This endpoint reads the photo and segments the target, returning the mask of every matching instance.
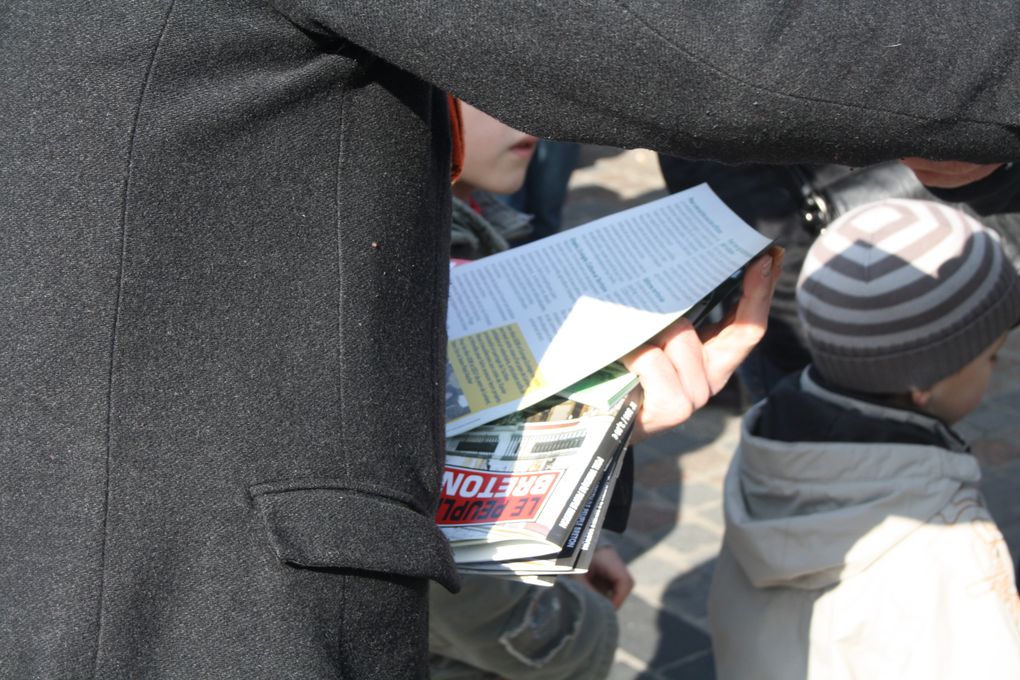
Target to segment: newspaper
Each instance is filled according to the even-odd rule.
[[[552,581],[544,577],[586,572],[590,565],[604,519],[604,512],[615,487],[626,451],[625,447],[610,463],[610,467],[602,477],[597,492],[590,497],[569,536],[558,554],[551,557],[482,563],[460,564],[459,568],[462,573],[480,574],[528,581],[532,577],[543,577],[536,585],[551,585]]]
[[[448,359],[446,397],[447,436],[454,436],[539,402],[611,363],[686,313],[763,250],[770,243],[733,213],[705,184],[520,247],[452,268],[448,320]]]
[[[601,523],[597,522],[607,488],[625,448],[640,401],[640,386],[635,387],[609,408],[603,409],[560,397],[552,398],[530,408],[448,440],[436,522],[450,541],[456,562],[466,571],[483,572],[505,570],[494,563],[546,559],[543,565],[520,570],[537,574],[574,571],[584,541],[597,533]]]

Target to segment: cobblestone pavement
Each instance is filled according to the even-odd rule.
[[[687,423],[637,447],[635,500],[628,531],[616,542],[635,576],[636,590],[620,611],[621,640],[611,677],[615,680],[714,680],[715,674],[706,624],[705,603],[715,557],[722,539],[721,483],[738,439],[739,409],[734,398],[720,400],[697,412]],[[1014,555],[1020,552],[1020,332],[1013,334],[1000,356],[997,371],[985,403],[956,428],[969,440],[984,469],[983,491]],[[574,174],[564,216],[566,225],[578,224],[664,195],[655,155],[645,150],[621,151],[599,147],[585,147],[581,166]]]

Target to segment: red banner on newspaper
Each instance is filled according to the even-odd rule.
[[[549,471],[522,473],[498,473],[447,466],[443,473],[440,504],[435,518],[438,525],[474,524],[498,522],[529,521],[536,518],[548,493],[554,488],[561,472]]]

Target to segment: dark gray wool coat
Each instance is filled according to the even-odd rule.
[[[425,675],[425,578],[456,583],[447,547],[431,523],[441,452],[450,142],[443,87],[532,133],[727,160],[865,162],[907,154],[987,160],[1020,157],[1020,61],[1017,57],[1018,3],[861,2],[852,15],[838,10],[849,3],[593,1],[327,0],[4,0],[0,13],[0,678],[405,678]]]

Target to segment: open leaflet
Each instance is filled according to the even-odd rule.
[[[714,292],[738,281],[732,277],[770,243],[733,213],[705,184],[520,247],[453,268],[450,283],[446,401],[446,436],[457,435],[542,401],[621,357],[683,315],[689,314]]]

